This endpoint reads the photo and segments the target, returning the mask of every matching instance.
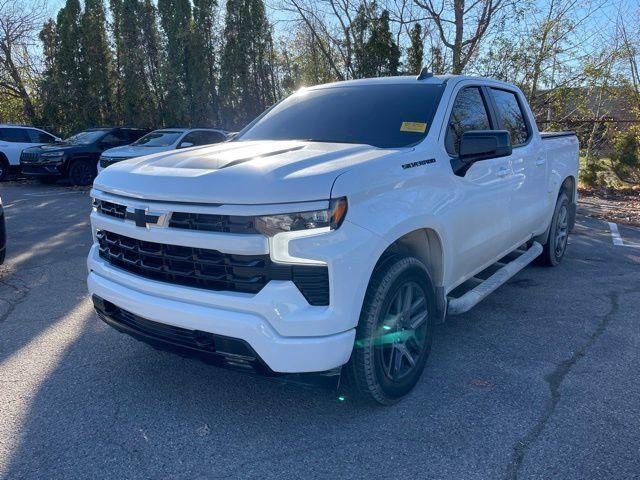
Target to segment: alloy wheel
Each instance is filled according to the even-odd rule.
[[[407,282],[400,287],[392,299],[383,318],[376,344],[381,361],[384,373],[390,380],[397,381],[402,379],[412,372],[427,343],[427,332],[428,306],[426,296],[422,288],[415,282]]]
[[[562,256],[566,248],[568,236],[568,210],[566,205],[562,205],[558,213],[558,217],[556,225],[555,238],[555,253],[557,258]]]

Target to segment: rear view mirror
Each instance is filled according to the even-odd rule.
[[[512,149],[509,132],[505,130],[478,130],[474,131],[468,131],[462,134],[459,151],[459,159],[467,163],[487,159],[507,156],[512,153]]]
[[[191,142],[182,142],[179,146],[179,148],[186,148],[194,146],[195,145]]]

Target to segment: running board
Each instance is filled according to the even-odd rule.
[[[467,312],[495,290],[506,282],[531,262],[542,253],[543,249],[542,245],[537,242],[533,242],[532,246],[521,255],[501,268],[481,283],[474,288],[458,298],[448,297],[447,314],[454,315],[461,314]]]

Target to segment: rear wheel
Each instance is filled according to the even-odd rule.
[[[563,191],[558,198],[550,226],[547,242],[544,246],[542,254],[538,258],[538,263],[548,266],[556,266],[561,262],[565,254],[568,240],[569,228],[569,219],[570,215],[569,208],[569,199]]]
[[[96,175],[96,166],[90,160],[76,160],[69,166],[68,176],[70,183],[75,186],[85,186],[91,184]]]
[[[353,392],[366,400],[385,405],[393,404],[411,391],[420,378],[430,352],[433,333],[433,319],[435,315],[435,298],[433,286],[426,268],[417,258],[399,256],[384,262],[374,273],[367,290],[356,334],[356,340],[351,358],[346,367],[347,380]]]
[[[8,162],[4,155],[0,155],[0,182],[6,180],[9,172],[10,167]]]

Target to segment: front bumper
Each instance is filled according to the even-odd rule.
[[[172,228],[168,226],[142,228],[131,221],[119,219],[94,211],[91,216],[95,244],[88,257],[88,286],[91,294],[146,320],[194,331],[199,331],[245,341],[270,370],[277,373],[323,372],[339,367],[348,361],[354,344],[355,331],[367,285],[376,260],[387,245],[380,237],[346,220],[338,230],[291,240],[288,246],[289,255],[298,258],[315,260],[327,265],[329,280],[329,305],[311,305],[292,280],[271,279],[257,293],[223,290],[212,290],[145,277],[119,267],[100,256],[97,231],[112,232],[142,241],[215,250],[226,254],[247,255],[269,255],[271,249],[268,239],[262,235],[219,233]],[[150,211],[179,211],[188,207],[156,202],[143,202],[113,199],[140,208],[147,206]],[[253,214],[252,209],[273,207],[242,207],[229,205],[214,208],[221,215]]]
[[[21,171],[23,175],[36,177],[41,176],[58,176],[63,175],[63,168],[64,162],[61,160],[51,163],[25,163],[21,162]]]
[[[322,372],[341,366],[349,360],[355,337],[355,329],[329,335],[314,337],[286,337],[278,334],[264,318],[255,313],[168,298],[163,295],[144,293],[113,281],[95,271],[91,271],[88,278],[88,286],[90,294],[98,297],[124,310],[147,320],[192,331],[207,332],[246,342],[270,371],[281,373]],[[193,288],[169,286],[179,294],[181,290],[198,290]],[[142,283],[161,283],[142,279]],[[154,285],[161,288],[165,285]]]

